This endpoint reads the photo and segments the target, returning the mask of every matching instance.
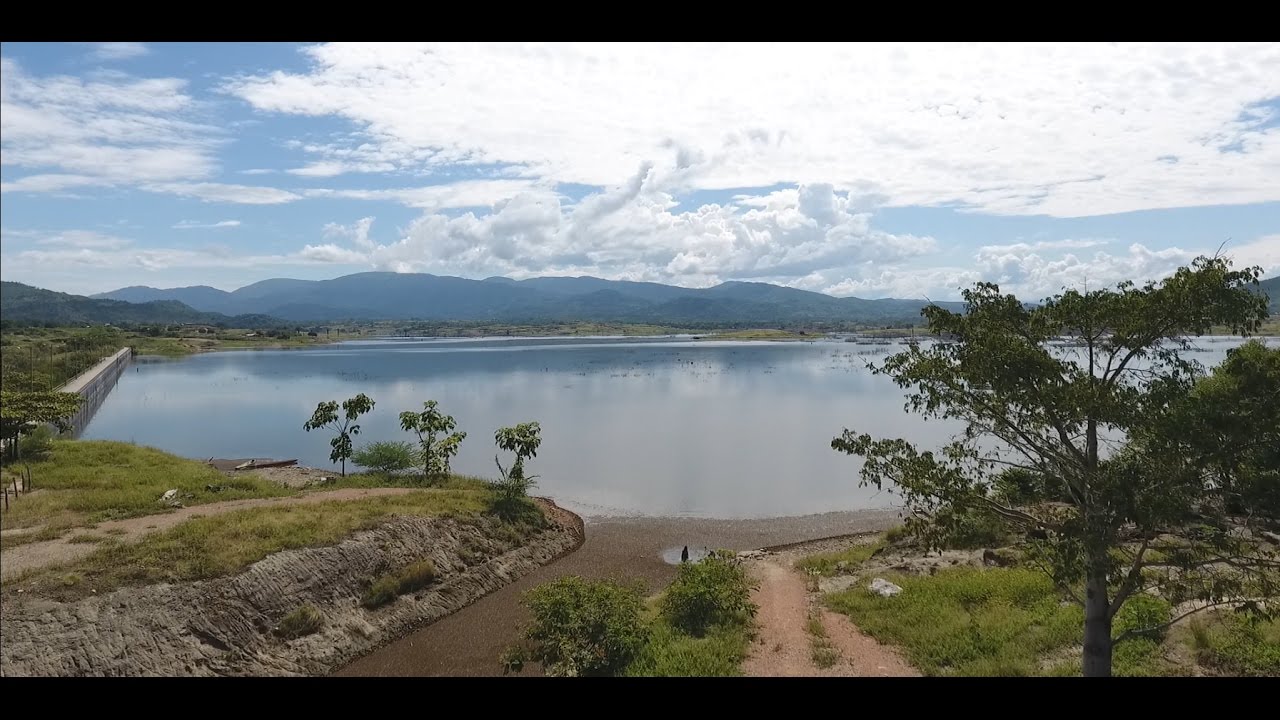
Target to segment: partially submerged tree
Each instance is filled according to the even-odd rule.
[[[79,394],[39,390],[20,392],[5,390],[0,393],[0,437],[5,439],[5,452],[10,459],[18,459],[19,436],[45,424],[53,424],[60,432],[70,429],[69,420],[79,409],[83,399]]]
[[[360,415],[366,414],[374,408],[375,402],[362,393],[341,403],[343,414],[340,418],[338,414],[339,405],[335,400],[319,403],[313,415],[304,425],[304,430],[309,431],[326,427],[338,434],[330,441],[331,448],[330,461],[336,463],[341,462],[342,474],[345,478],[345,461],[352,456],[353,450],[352,436],[359,434],[360,426],[354,423]]]
[[[438,408],[437,401],[431,400],[424,403],[424,410],[419,413],[403,411],[400,415],[401,428],[406,431],[415,433],[419,440],[418,459],[423,471],[424,481],[449,475],[451,458],[457,454],[461,442],[467,437],[465,432],[454,432],[456,423],[453,417],[442,413]]]
[[[1071,290],[1031,308],[987,282],[964,292],[968,312],[959,315],[935,306],[924,309],[930,331],[945,338],[944,342],[916,343],[872,369],[909,389],[907,408],[929,417],[962,421],[965,431],[938,452],[921,451],[903,439],[878,439],[848,429],[831,443],[834,449],[865,458],[860,482],[873,485],[896,484],[913,513],[907,527],[936,544],[948,529],[929,523],[932,516],[987,512],[1029,533],[1029,558],[1085,609],[1083,671],[1086,676],[1110,676],[1113,641],[1112,620],[1134,594],[1156,589],[1172,603],[1195,602],[1194,610],[1275,596],[1277,557],[1226,518],[1230,489],[1217,481],[1202,458],[1181,448],[1168,436],[1203,370],[1189,356],[1187,335],[1202,335],[1214,326],[1227,326],[1242,335],[1257,330],[1266,315],[1266,301],[1248,290],[1259,270],[1232,271],[1224,258],[1200,258],[1162,282],[1085,292]],[[1011,467],[1043,477],[1046,495],[1068,498],[1017,506],[991,490],[996,477]],[[1244,424],[1267,422],[1265,413],[1237,417]],[[1232,435],[1242,438],[1262,428],[1240,427]],[[1157,631],[1155,627],[1129,630],[1126,635]]]

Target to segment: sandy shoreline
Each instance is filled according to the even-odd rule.
[[[663,560],[664,551],[685,546],[744,550],[793,543],[838,535],[887,529],[899,523],[898,510],[866,510],[791,517],[735,520],[673,517],[585,517],[587,539],[579,550],[533,572],[461,610],[384,647],[333,674],[343,676],[410,676],[501,675],[498,659],[502,650],[515,640],[527,615],[519,603],[520,596],[533,586],[564,575],[638,578],[654,592],[671,580],[676,567]]]

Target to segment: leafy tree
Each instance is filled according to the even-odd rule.
[[[381,473],[389,474],[402,471],[414,466],[417,459],[412,445],[407,442],[375,442],[357,449],[352,456],[353,463],[359,466],[368,468]]]
[[[1222,490],[1227,511],[1238,514],[1257,512],[1274,519],[1280,518],[1280,348],[1270,348],[1255,340],[1229,351],[1227,359],[1208,377],[1200,381],[1174,414],[1160,437],[1173,440],[1159,451],[1181,454],[1196,458],[1203,470],[1212,474]]]
[[[575,576],[568,576],[537,586],[525,595],[522,602],[531,610],[532,620],[524,633],[524,643],[510,648],[504,655],[504,669],[519,672],[527,658],[541,663],[549,676],[605,676],[617,674],[626,667],[642,648],[647,638],[647,629],[643,621],[644,587],[638,584],[623,584],[613,580],[588,580]]]
[[[529,489],[535,485],[535,475],[525,476],[524,461],[535,456],[541,441],[539,423],[535,421],[498,429],[495,433],[495,441],[499,449],[515,453],[516,457],[510,468],[504,468],[497,454],[495,459],[501,478],[495,485],[499,514],[510,514],[516,511],[525,501]]]
[[[360,426],[353,423],[361,415],[368,413],[374,408],[375,402],[362,393],[341,403],[343,417],[339,418],[338,411],[339,405],[335,400],[319,403],[313,415],[304,425],[304,430],[309,431],[326,427],[338,434],[329,442],[332,449],[330,456],[331,462],[342,462],[342,474],[345,478],[345,461],[352,456],[353,450],[352,436],[359,434]]]
[[[987,282],[964,292],[968,312],[960,315],[935,306],[923,310],[929,329],[945,341],[914,344],[873,369],[908,390],[907,408],[927,416],[964,422],[965,430],[938,452],[921,451],[903,439],[879,439],[847,429],[831,443],[834,449],[864,458],[860,482],[881,487],[894,482],[914,513],[907,526],[918,533],[936,513],[990,512],[1028,533],[1028,556],[1085,609],[1083,673],[1087,676],[1110,675],[1113,641],[1159,628],[1130,629],[1113,639],[1112,621],[1131,596],[1157,588],[1172,604],[1198,600],[1197,609],[1275,595],[1276,556],[1232,529],[1224,515],[1224,490],[1194,457],[1164,451],[1169,423],[1203,371],[1187,354],[1188,338],[1223,324],[1242,334],[1255,331],[1266,316],[1265,301],[1248,290],[1259,270],[1232,271],[1224,258],[1199,258],[1162,282],[1085,292],[1070,290],[1031,308]],[[1070,500],[1017,506],[989,491],[1000,471],[1013,466],[1046,478],[1050,492]],[[1260,415],[1241,422],[1264,421]]]
[[[80,409],[82,398],[79,394],[50,391],[37,391],[17,392],[5,390],[0,392],[0,436],[6,439],[7,450],[12,460],[18,458],[18,436],[44,424],[53,424],[60,432],[70,429],[69,419]]]
[[[418,459],[422,467],[424,481],[449,475],[450,470],[450,460],[458,452],[461,442],[467,437],[465,432],[454,432],[456,423],[453,417],[442,413],[438,408],[437,401],[431,400],[424,403],[424,409],[421,413],[405,412],[399,414],[402,430],[415,433],[419,441]]]

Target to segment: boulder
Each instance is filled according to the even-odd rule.
[[[892,597],[902,593],[902,588],[897,585],[882,578],[875,578],[868,587],[873,592],[883,597]]]

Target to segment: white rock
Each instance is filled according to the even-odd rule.
[[[160,501],[165,502],[175,499],[178,493],[178,489],[174,488],[167,491],[161,496]]]
[[[869,589],[873,592],[883,597],[890,597],[898,595],[902,592],[902,588],[897,585],[882,578],[876,578],[869,584]]]

